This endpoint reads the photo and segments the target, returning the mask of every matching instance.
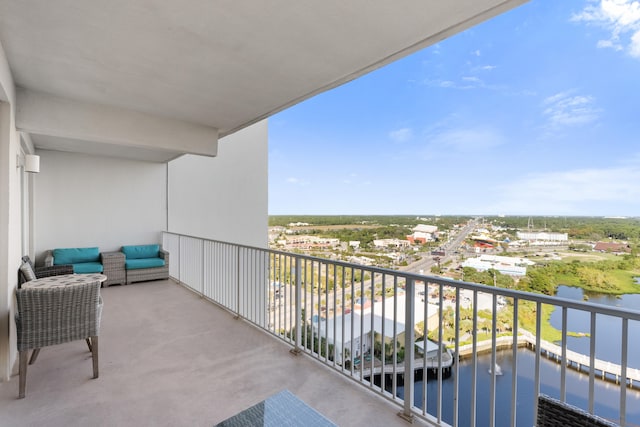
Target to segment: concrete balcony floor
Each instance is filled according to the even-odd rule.
[[[44,348],[35,364],[28,367],[26,398],[18,401],[18,376],[14,375],[9,382],[0,383],[0,425],[13,426],[45,425],[50,426],[212,426],[286,388],[339,426],[405,426],[410,425],[397,416],[399,407],[306,356],[292,356],[287,345],[226,312],[172,281],[156,281],[101,289],[104,302],[100,339],[100,378],[92,380],[91,357],[83,341]]]

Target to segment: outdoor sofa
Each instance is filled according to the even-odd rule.
[[[45,266],[52,268],[58,267],[62,265],[71,266],[72,271],[63,274],[85,274],[100,273],[107,276],[107,280],[103,282],[103,286],[107,287],[113,284],[126,284],[126,275],[124,261],[124,254],[118,251],[110,252],[100,252],[98,247],[57,248],[46,252],[45,259]]]
[[[125,257],[126,283],[130,284],[134,282],[153,280],[168,279],[169,275],[169,253],[156,244],[149,245],[134,245],[122,246],[121,251]]]

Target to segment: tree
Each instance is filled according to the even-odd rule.
[[[552,275],[548,274],[545,269],[537,268],[530,268],[524,278],[520,280],[520,288],[524,287],[525,290],[542,293],[548,295],[553,295],[555,292],[556,286],[552,279]]]

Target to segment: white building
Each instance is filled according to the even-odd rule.
[[[438,227],[430,225],[423,224],[419,224],[411,230],[414,232],[406,237],[411,243],[420,242],[424,243],[436,240]]]
[[[517,276],[522,276],[526,275],[527,266],[534,265],[535,263],[525,258],[508,257],[491,255],[482,255],[475,258],[469,258],[462,263],[462,267],[468,267],[476,269],[478,271],[486,271],[490,269],[496,270],[502,274]]]
[[[391,247],[398,248],[409,247],[411,243],[407,240],[393,239],[374,239],[373,242],[374,246],[380,248],[386,248]]]
[[[340,240],[336,238],[327,238],[315,236],[302,235],[300,236],[287,237],[286,243],[287,247],[292,248],[304,249],[336,247],[340,244]]]
[[[403,339],[406,328],[405,322],[406,310],[406,294],[401,294],[396,298],[390,297],[376,303],[361,311],[356,309],[351,313],[340,316],[313,319],[312,324],[313,331],[321,337],[327,339],[328,343],[334,345],[335,350],[335,361],[340,364],[342,360],[342,352],[338,349],[343,348],[346,354],[351,354],[353,358],[358,357],[372,349],[372,330],[376,333],[384,336],[385,342],[392,342],[394,337],[394,324],[397,339]],[[425,302],[419,297],[414,300],[416,325],[424,320]],[[438,306],[431,304],[427,304],[428,328],[438,321]],[[394,322],[393,315],[394,311],[395,304],[398,322]],[[384,305],[384,318],[382,315]],[[353,344],[353,354],[351,350]]]
[[[568,233],[537,232],[524,232],[518,231],[517,234],[518,239],[529,241],[554,242],[568,242]]]

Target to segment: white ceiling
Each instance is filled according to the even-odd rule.
[[[161,1],[157,0],[113,0],[105,1],[59,0],[0,0],[0,38],[16,85],[34,93],[44,93],[81,103],[112,107],[216,129],[220,136],[225,136],[312,96],[351,80],[403,56],[441,40],[520,4],[527,0],[404,0],[400,2],[384,0],[272,0],[268,1],[208,0]],[[68,135],[59,131],[51,138],[39,128],[35,147],[89,152],[104,141],[83,145],[83,140],[72,138],[65,142],[60,140],[75,135],[71,128]],[[136,145],[134,140],[100,148],[100,154],[122,155],[124,145]],[[177,142],[169,158],[184,151]],[[157,155],[148,159],[158,161]]]

